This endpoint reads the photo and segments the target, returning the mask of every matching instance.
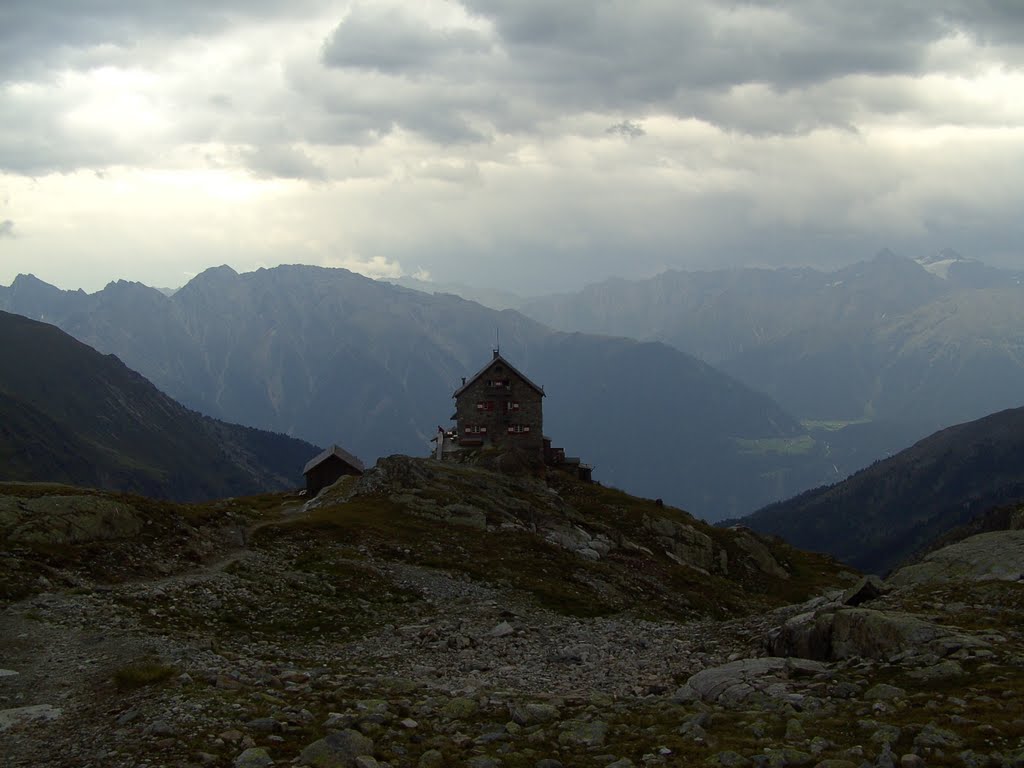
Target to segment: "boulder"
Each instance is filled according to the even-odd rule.
[[[269,755],[266,749],[258,747],[253,747],[245,750],[236,757],[232,764],[234,768],[267,768],[275,763]]]
[[[878,659],[889,659],[908,652],[934,654],[941,657],[959,649],[985,647],[985,643],[977,639],[935,624],[910,614],[859,608],[828,608],[801,614],[790,619],[769,638],[769,651],[777,656],[795,657],[828,661],[859,657]]]
[[[593,721],[571,720],[562,723],[558,737],[558,741],[562,746],[571,747],[593,748],[603,746],[608,730],[607,724],[602,721]]]
[[[735,544],[747,554],[757,569],[766,574],[774,577],[786,580],[790,578],[789,572],[779,564],[765,544],[749,531],[739,531],[734,540]]]
[[[13,727],[28,724],[51,722],[60,718],[62,714],[62,710],[51,705],[34,705],[0,710],[0,733]]]
[[[356,768],[356,758],[361,756],[372,755],[374,748],[372,740],[355,730],[347,730],[331,734],[307,746],[300,754],[300,762],[313,768]]]
[[[647,517],[644,521],[645,527],[659,537],[659,542],[666,552],[677,562],[709,573],[719,565],[719,560],[716,558],[712,538],[689,524],[660,517]]]
[[[864,577],[855,585],[844,592],[840,600],[842,604],[853,607],[880,597],[889,592],[892,588],[876,575],[869,575]]]
[[[809,660],[769,657],[738,660],[722,666],[703,670],[690,677],[672,698],[678,703],[701,701],[729,707],[739,706],[753,700],[768,698],[782,698],[793,692],[792,681],[824,673],[828,670],[823,664]]]

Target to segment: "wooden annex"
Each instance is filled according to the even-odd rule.
[[[358,458],[336,445],[332,445],[312,459],[305,465],[303,472],[306,482],[306,493],[311,497],[317,495],[323,488],[332,484],[342,477],[348,475],[361,475],[364,471],[364,465]]]

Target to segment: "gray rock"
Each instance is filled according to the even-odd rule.
[[[497,625],[488,633],[490,637],[499,638],[514,634],[515,631],[511,624],[507,622],[502,622]]]
[[[917,670],[912,671],[908,673],[908,677],[917,680],[931,682],[950,680],[956,679],[965,676],[966,673],[960,663],[954,660],[946,660],[937,664]]]
[[[726,768],[746,768],[753,765],[752,761],[736,752],[728,750],[716,754],[708,758],[705,762],[710,765],[722,766]]]
[[[557,720],[559,716],[558,708],[550,704],[532,702],[521,705],[509,704],[509,714],[513,721],[519,725],[524,727]]]
[[[562,723],[558,739],[559,744],[565,746],[590,748],[602,746],[606,738],[608,727],[603,721],[591,721],[572,720]]]
[[[914,740],[914,746],[920,748],[933,749],[937,748],[945,750],[953,748],[958,748],[962,746],[962,739],[955,733],[947,729],[943,729],[934,723],[928,723],[918,734]]]
[[[307,746],[300,754],[300,761],[314,768],[355,768],[355,759],[360,756],[372,755],[374,748],[373,741],[357,731],[351,730],[347,730],[337,733],[331,734]]]
[[[897,586],[965,580],[973,581],[993,579],[1019,582],[1024,576],[1024,530],[1011,531],[1000,531],[978,534],[931,553],[920,563],[902,568],[887,579],[890,584]]]
[[[162,720],[158,720],[153,722],[145,728],[144,734],[157,737],[166,737],[176,735],[176,729],[166,721]]]
[[[266,749],[259,747],[253,747],[245,750],[235,757],[232,764],[234,768],[267,768],[275,763],[269,755]]]
[[[273,718],[269,717],[265,717],[252,720],[245,723],[247,729],[260,733],[273,733],[279,731],[281,727],[279,722]]]
[[[759,570],[768,575],[785,580],[790,578],[789,572],[778,563],[767,546],[750,531],[739,531],[734,539],[734,543],[746,552]]]
[[[0,710],[0,733],[13,727],[31,723],[41,723],[54,721],[60,718],[62,714],[62,710],[51,705],[36,705]]]
[[[863,698],[868,701],[886,701],[904,697],[906,696],[906,692],[901,688],[887,684],[877,684],[864,693]]]
[[[842,604],[853,607],[877,598],[889,592],[892,588],[876,575],[869,575],[864,577],[855,585],[844,592],[840,600]]]
[[[960,648],[984,648],[986,644],[978,639],[932,623],[906,613],[881,611],[862,608],[827,609],[801,614],[790,619],[770,638],[769,647],[775,655],[824,660],[836,660],[858,657],[877,659],[888,659],[907,652],[930,653],[942,656]]]
[[[443,754],[438,749],[431,749],[426,751],[421,755],[417,764],[419,768],[443,768],[445,761]]]
[[[899,727],[892,725],[885,724],[879,726],[877,730],[873,733],[871,738],[872,742],[879,744],[895,744],[899,739],[902,731]]]
[[[788,659],[775,657],[743,659],[719,667],[703,670],[689,678],[684,686],[677,691],[673,698],[676,703],[698,700],[730,707],[739,705],[758,695],[773,698],[783,697],[792,691],[791,680],[825,672],[827,668],[818,662],[801,659]]]

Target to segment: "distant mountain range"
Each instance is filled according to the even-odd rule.
[[[301,485],[301,467],[318,449],[305,441],[210,419],[183,407],[111,355],[104,356],[53,326],[0,311],[0,480],[57,482],[130,492],[182,501],[192,501],[291,488]]]
[[[644,281],[609,280],[576,293],[531,300],[520,308],[525,314],[559,329],[626,335],[662,341],[705,360],[774,399],[799,418],[833,429],[851,422],[861,423],[857,435],[836,440],[864,439],[877,447],[900,448],[936,429],[1024,403],[1024,273],[996,269],[947,251],[916,262],[884,250],[876,258],[831,273],[810,269],[740,269],[699,272],[670,271]]]
[[[51,322],[99,350],[113,353],[183,403],[211,416],[283,432],[320,444],[338,442],[367,460],[396,452],[423,456],[438,425],[448,425],[454,388],[488,360],[497,336],[504,355],[547,390],[544,425],[556,444],[596,465],[595,477],[630,491],[664,499],[712,520],[737,515],[836,477],[832,459],[807,436],[799,423],[769,398],[688,355],[661,343],[554,331],[514,311],[495,311],[451,295],[431,295],[371,280],[343,270],[288,266],[239,275],[226,266],[205,271],[170,296],[137,283],[116,282],[96,294],[61,291],[30,276],[19,276],[9,288],[0,289],[0,308]]]
[[[917,553],[930,549],[960,525],[972,530],[970,521],[994,508],[1024,500],[1024,408],[1016,408],[943,430],[886,460],[881,461],[838,484],[809,491],[794,498],[767,507],[739,521],[755,530],[779,535],[798,548],[828,553],[863,570],[884,574]],[[976,524],[979,531],[1009,526],[998,523]]]

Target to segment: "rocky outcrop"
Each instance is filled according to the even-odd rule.
[[[1016,581],[1024,580],[1024,530],[1011,530],[978,534],[929,554],[919,563],[902,568],[889,577],[888,582],[892,585],[897,586],[965,580],[976,581],[989,580]]]
[[[42,496],[37,498],[23,498],[0,495],[0,536],[13,544],[57,546],[128,538],[136,535],[143,529],[143,520],[137,511],[130,505],[104,496],[78,494]]]
[[[615,551],[646,556],[663,555],[674,563],[707,575],[730,576],[732,571],[767,575],[774,579],[789,580],[790,574],[766,539],[747,529],[733,529],[713,536],[710,528],[681,511],[650,504],[657,512],[643,514],[638,531],[632,526],[608,524],[580,511],[570,498],[564,498],[541,478],[522,473],[501,474],[470,464],[456,464],[396,455],[384,458],[357,480],[344,479],[305,505],[307,511],[361,498],[385,496],[408,513],[447,523],[490,531],[521,531],[535,534],[548,543],[572,553],[585,560],[599,561]]]
[[[1019,584],[988,580],[890,590],[868,578],[846,593],[833,589],[814,601],[765,612],[772,594],[743,596],[773,583],[733,541],[739,531],[710,531],[679,512],[605,489],[518,480],[407,460],[424,485],[388,486],[338,501],[353,489],[343,484],[327,494],[335,500],[303,516],[294,497],[269,510],[264,497],[201,510],[203,537],[241,504],[255,502],[250,530],[225,558],[147,578],[144,572],[119,571],[114,582],[82,579],[66,592],[50,584],[22,602],[0,606],[0,717],[18,718],[2,735],[5,767],[87,765],[132,768],[146,762],[180,766],[399,768],[585,768],[591,766],[817,766],[823,768],[942,765],[1013,766],[1021,764],[1019,691],[1024,690],[1024,639]],[[677,565],[662,549],[669,540],[700,542],[705,534],[714,550],[728,549],[738,582]],[[124,562],[169,558],[182,544],[178,538],[151,539],[152,527],[169,508],[131,499],[145,524],[146,547],[128,559],[120,541],[88,547],[91,556],[113,549]],[[830,565],[760,539],[779,566],[799,568],[801,582]],[[439,519],[426,511],[460,504],[484,514],[486,529]],[[828,658],[760,657],[765,636],[782,623],[775,640]],[[612,547],[595,562],[573,554],[596,544]],[[406,513],[396,498],[418,499],[421,511]],[[715,610],[724,600],[738,601],[722,621]],[[644,524],[662,516],[672,525]],[[795,593],[797,578],[781,587]]]
[[[818,662],[803,659],[768,657],[738,660],[721,666],[703,670],[690,677],[682,688],[676,691],[673,700],[679,703],[698,701],[730,707],[747,706],[772,699],[785,700],[793,691],[793,682],[799,679],[805,680],[812,677],[827,677],[828,671],[826,666]]]
[[[666,518],[645,517],[644,526],[657,536],[663,551],[676,561],[706,572],[717,570],[724,571],[723,563],[727,562],[718,555],[711,537],[697,530],[695,526]]]
[[[961,649],[984,648],[986,643],[972,636],[946,628],[908,613],[830,606],[819,610],[800,614],[788,620],[769,638],[768,645],[773,655],[822,660],[838,660],[858,657],[884,660],[904,656],[909,652],[943,657]]]
[[[782,567],[765,544],[753,533],[747,530],[738,530],[735,541],[736,545],[747,554],[760,571],[768,575],[783,579],[789,579],[789,572]]]

